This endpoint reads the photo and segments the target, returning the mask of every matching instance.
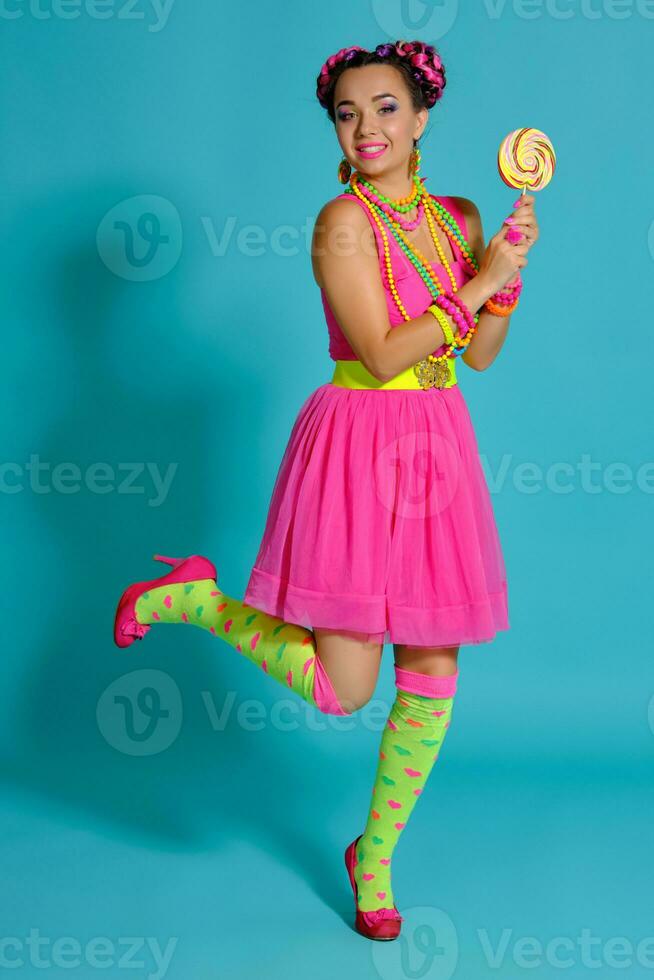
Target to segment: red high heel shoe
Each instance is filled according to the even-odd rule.
[[[215,567],[211,561],[201,555],[192,555],[185,558],[171,558],[156,554],[152,557],[173,566],[173,570],[157,579],[134,583],[126,588],[119,600],[114,619],[114,639],[117,646],[126,647],[132,644],[135,639],[142,639],[151,627],[151,624],[141,624],[136,620],[135,605],[138,598],[149,589],[170,584],[177,584],[192,581],[209,579],[215,581],[217,576]]]
[[[360,835],[349,844],[345,852],[345,862],[354,894],[356,911],[355,924],[355,929],[365,937],[376,940],[393,940],[400,934],[403,919],[396,907],[375,909],[367,912],[359,909],[357,898],[357,887],[354,875],[354,868],[358,862],[356,856],[356,847],[362,835]]]

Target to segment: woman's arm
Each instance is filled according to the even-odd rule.
[[[384,383],[424,358],[446,341],[437,319],[428,312],[391,328],[384,289],[379,272],[379,262],[375,237],[369,221],[358,204],[343,198],[326,203],[317,218],[312,240],[312,263],[317,283],[324,289],[328,303],[351,348],[369,372]],[[457,292],[471,310],[476,312],[495,291],[484,275],[477,275]],[[458,328],[451,318],[447,317],[454,331]]]
[[[481,309],[476,330],[462,359],[468,366],[479,371],[484,370],[490,366],[498,355],[506,338],[512,314],[508,316],[497,316],[485,309]],[[480,267],[486,251],[480,213],[473,202],[464,198],[454,198],[464,215],[468,233],[468,242]],[[521,221],[531,222],[529,247],[538,236],[532,209],[533,197],[526,197],[523,205],[515,211],[516,219],[516,227],[526,233],[526,227]],[[473,313],[479,311],[488,297],[487,295],[481,305],[471,309]],[[522,240],[520,252],[525,252]],[[523,266],[527,264],[526,257],[522,262]],[[460,293],[465,302],[462,289]]]

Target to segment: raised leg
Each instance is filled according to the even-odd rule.
[[[203,580],[152,587],[136,600],[134,611],[138,624],[184,623],[200,627],[222,639],[270,675],[325,713],[344,715],[354,712],[371,697],[378,673],[382,646],[364,634],[326,629],[311,630],[297,624],[289,623],[225,594],[213,579]]]

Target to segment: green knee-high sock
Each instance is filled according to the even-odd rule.
[[[394,848],[422,791],[443,743],[451,718],[453,697],[437,698],[423,696],[398,689],[381,741],[380,755],[372,795],[372,801],[365,830],[357,845],[354,873],[358,891],[358,906],[363,911],[394,906],[394,900],[391,882],[391,860]]]
[[[225,641],[275,679],[297,693],[306,701],[325,713],[348,714],[339,702],[326,672],[317,654],[315,635],[312,630],[285,621],[228,596],[220,590],[214,580],[205,579],[192,582],[156,587],[141,595],[135,605],[136,621],[143,624],[166,623],[186,623],[202,627]]]

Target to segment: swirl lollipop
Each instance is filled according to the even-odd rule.
[[[542,190],[549,182],[555,171],[556,157],[553,145],[544,133],[536,129],[522,128],[512,132],[503,140],[498,153],[498,170],[502,179],[508,186],[522,190],[523,196],[528,188],[532,191]]]

